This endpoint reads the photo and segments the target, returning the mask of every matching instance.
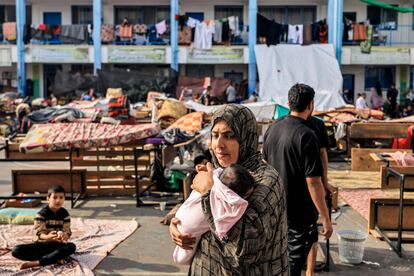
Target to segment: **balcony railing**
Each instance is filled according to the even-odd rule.
[[[380,25],[374,26],[374,31],[372,41],[372,45],[379,46],[407,46],[414,45],[414,25],[386,25],[382,24]],[[348,41],[344,41],[343,44],[344,46],[349,45],[359,45],[362,40],[350,40]]]

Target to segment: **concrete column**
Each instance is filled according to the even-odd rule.
[[[179,68],[178,59],[179,52],[178,43],[178,23],[175,17],[179,12],[179,0],[170,0],[170,14],[171,36],[170,40],[171,48],[171,63],[170,68],[178,72]]]
[[[255,53],[254,49],[256,44],[257,36],[257,0],[249,0],[249,45],[248,43],[249,49],[249,53],[248,76],[248,91],[249,97],[256,89],[256,74],[257,70],[256,65]]]
[[[335,52],[337,58],[339,63],[341,63],[342,40],[343,26],[343,0],[329,0],[328,3],[328,42],[334,46]]]
[[[94,57],[94,75],[97,75],[97,71],[101,69],[102,65],[101,48],[101,37],[102,15],[102,0],[93,0],[93,35]]]
[[[18,88],[18,92],[24,96],[26,95],[26,74],[25,53],[25,47],[23,39],[24,37],[24,27],[26,23],[26,0],[16,0],[16,13],[17,35],[17,66]]]

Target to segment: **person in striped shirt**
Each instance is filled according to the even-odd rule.
[[[12,251],[12,254],[15,258],[26,261],[20,265],[20,269],[24,269],[33,267],[44,266],[59,263],[63,263],[65,259],[76,251],[76,247],[74,243],[68,242],[71,235],[70,222],[70,216],[67,210],[63,206],[65,198],[65,190],[61,185],[49,188],[47,197],[48,205],[41,209],[36,216],[34,223],[34,231],[33,242],[29,244],[23,244],[15,246]]]

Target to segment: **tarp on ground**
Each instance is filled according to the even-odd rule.
[[[255,116],[258,121],[268,120],[272,120],[273,118],[275,113],[276,103],[271,101],[267,101],[269,102],[259,102],[242,104],[247,107],[253,112]],[[211,114],[217,109],[221,107],[222,105],[207,106],[197,103],[193,101],[187,101],[185,104],[187,108],[197,111],[198,111]]]
[[[288,91],[295,83],[303,83],[312,86],[316,92],[315,99],[315,110],[325,110],[346,105],[340,93],[342,89],[343,80],[339,65],[336,59],[333,46],[328,43],[323,45],[312,45],[308,46],[294,45],[278,45],[274,46],[258,45],[255,46],[255,51],[260,82],[260,90],[259,95],[262,100],[274,99],[277,103],[286,106],[288,105]]]
[[[159,72],[155,74],[148,74],[138,71],[129,71],[117,69],[116,70],[106,71],[102,70],[98,71],[98,90],[105,96],[108,88],[122,88],[124,95],[127,95],[129,100],[133,103],[140,102],[138,101],[145,102],[149,91],[156,91],[174,95],[177,81],[177,75],[175,71],[170,69],[163,69]]]
[[[176,90],[176,95],[178,99],[184,86],[193,91],[193,95],[201,95],[205,87],[205,78],[201,77],[184,76],[180,76],[178,79],[177,89]],[[211,92],[210,96],[217,98],[220,103],[225,103],[226,101],[225,92],[231,81],[227,79],[221,78],[214,78],[210,78]]]

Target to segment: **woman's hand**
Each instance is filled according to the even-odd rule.
[[[180,220],[176,218],[172,218],[171,222],[169,230],[170,230],[170,235],[175,244],[180,247],[187,250],[192,250],[195,243],[196,239],[189,234],[183,234],[179,232],[177,226],[180,222]]]
[[[213,180],[213,172],[214,168],[212,164],[213,163],[207,163],[206,167],[206,171],[204,170],[199,170],[197,174],[193,180],[191,187],[194,191],[195,190],[201,194],[205,194],[206,193],[210,190],[214,183]]]

